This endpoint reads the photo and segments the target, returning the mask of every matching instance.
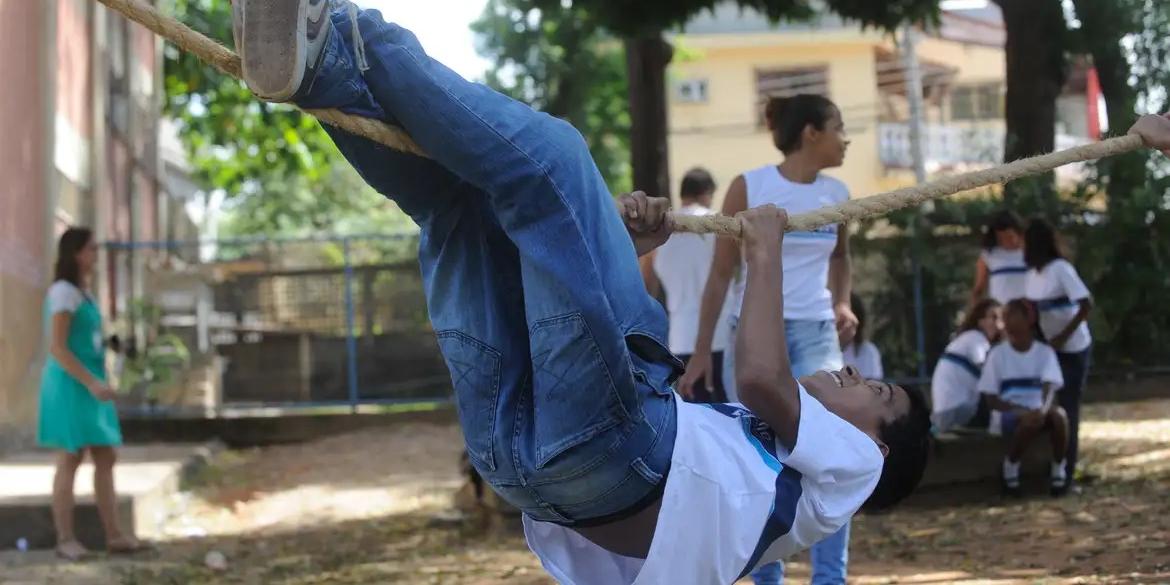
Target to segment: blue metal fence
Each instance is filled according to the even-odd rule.
[[[363,405],[426,403],[450,400],[449,380],[430,327],[417,262],[417,235],[407,233],[340,237],[244,238],[182,242],[109,242],[105,247],[113,266],[121,266],[127,276],[109,279],[121,309],[116,327],[143,356],[164,335],[179,339],[191,355],[190,364],[161,383],[146,382],[126,390],[126,409],[160,413],[215,412],[261,408],[316,408],[344,406],[355,412]],[[158,308],[154,322],[130,324],[127,319],[134,300]],[[132,291],[141,291],[141,299],[135,299]]]

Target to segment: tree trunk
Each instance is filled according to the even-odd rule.
[[[1007,85],[1005,111],[1007,129],[1005,139],[1005,162],[1051,152],[1055,146],[1056,103],[1065,81],[1065,38],[1067,29],[1060,0],[995,0],[1002,10],[1006,31],[1005,57]],[[1016,181],[1005,186],[1005,200],[1011,206],[1024,194],[1036,196],[1041,207],[1055,210],[1054,175],[1050,173],[1029,181]]]
[[[630,143],[633,187],[652,196],[670,196],[667,135],[666,69],[671,60],[673,51],[671,46],[663,40],[659,32],[644,36],[627,39],[625,43],[629,84],[629,105],[631,120]]]
[[[1142,31],[1131,2],[1124,0],[1073,0],[1086,47],[1091,54],[1100,81],[1101,91],[1106,103],[1110,133],[1116,135],[1126,131],[1136,119],[1138,92],[1129,82],[1131,68],[1121,45],[1121,39],[1129,34]],[[1133,191],[1146,183],[1145,153],[1135,152],[1103,160],[1098,165],[1099,172],[1107,181],[1107,190],[1110,209],[1126,200]]]

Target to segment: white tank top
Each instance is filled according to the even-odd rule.
[[[1025,297],[1025,285],[1028,269],[1024,261],[1024,253],[1022,248],[1015,250],[1009,250],[997,246],[988,250],[984,250],[980,256],[988,268],[988,296],[1001,304],[1005,304],[1009,301]]]
[[[810,232],[789,232],[785,237],[782,255],[783,269],[784,318],[790,320],[807,320],[822,321],[834,319],[831,294],[827,287],[830,256],[837,243],[839,225],[829,225]],[[786,179],[774,164],[743,173],[747,192],[747,209],[771,204],[784,209],[791,215],[812,211],[821,207],[839,204],[849,199],[848,189],[841,181],[820,173],[812,184],[795,183]],[[738,316],[742,302],[745,279],[741,278],[736,287],[734,315]]]
[[[708,277],[714,252],[715,236],[707,234],[674,233],[669,240],[657,249],[653,263],[653,268],[666,293],[666,299],[669,321],[669,350],[679,356],[693,354],[696,342],[702,298]],[[712,343],[712,352],[724,351],[728,340],[728,313],[731,302],[725,301]],[[713,210],[697,205],[689,205],[677,210],[680,215],[704,216],[713,214]]]

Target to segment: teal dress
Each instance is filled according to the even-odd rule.
[[[123,442],[115,404],[97,400],[84,385],[67,373],[51,355],[46,360],[41,384],[38,444],[43,447],[76,452],[89,446],[116,446]],[[106,380],[102,338],[102,323],[100,311],[91,298],[78,292],[83,299],[73,313],[67,343],[69,349],[89,372],[99,380]],[[45,312],[50,336],[51,332],[52,303],[47,302]]]

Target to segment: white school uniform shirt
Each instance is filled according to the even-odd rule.
[[[1007,340],[992,348],[983,367],[978,386],[980,393],[1000,396],[1003,400],[1028,409],[1037,409],[1043,406],[1043,384],[1051,383],[1054,394],[1065,384],[1055,351],[1048,345],[1035,340],[1027,351],[1021,352],[1015,349]]]
[[[666,301],[669,320],[668,345],[672,353],[683,355],[693,354],[698,332],[702,298],[712,263],[716,238],[713,234],[674,233],[668,241],[657,249],[653,262],[653,268],[666,293]],[[712,351],[719,352],[725,349],[729,336],[729,314],[732,303],[725,299],[712,342]],[[700,216],[713,215],[714,211],[700,205],[693,204],[682,207],[676,212],[681,215]],[[728,299],[732,296],[729,290]]]
[[[1025,298],[1025,282],[1028,269],[1024,261],[1024,252],[1023,248],[1011,250],[996,246],[982,251],[980,257],[984,262],[988,270],[988,296],[1001,304],[1005,304],[1012,300]]]
[[[1026,298],[1035,303],[1039,316],[1040,327],[1045,336],[1050,339],[1061,332],[1079,311],[1079,301],[1090,298],[1090,293],[1074,267],[1065,259],[1055,259],[1039,270],[1028,270],[1026,281]],[[1066,353],[1077,353],[1089,349],[1092,339],[1087,323],[1082,321],[1070,336],[1060,351]]]
[[[842,351],[844,364],[852,366],[866,379],[880,380],[884,378],[884,371],[881,354],[877,347],[871,341],[865,340],[859,345],[849,342]]]
[[[937,414],[966,406],[971,408],[972,413],[977,408],[980,398],[977,386],[980,379],[983,366],[991,349],[991,343],[983,332],[977,329],[961,332],[948,344],[933,373],[931,387],[933,412]]]
[[[690,404],[677,399],[678,425],[674,451],[651,547],[645,560],[617,555],[597,546],[569,528],[523,518],[527,544],[558,583],[569,585],[711,585],[732,583],[758,565],[786,558],[834,533],[854,515],[876,487],[884,461],[875,441],[831,412],[800,387],[801,409],[796,446],[790,453],[780,445],[771,429],[739,404]]]
[[[834,319],[831,294],[827,287],[830,256],[837,243],[839,225],[833,224],[810,231],[785,233],[782,253],[784,314],[784,319],[822,321]],[[785,209],[790,215],[794,215],[841,203],[849,199],[849,193],[845,183],[820,173],[812,184],[794,183],[783,176],[776,165],[769,165],[743,173],[747,194],[747,208],[754,208],[769,204]],[[737,284],[733,315],[738,316],[743,300],[743,293],[746,279],[741,279]],[[742,272],[746,275],[746,263]]]

